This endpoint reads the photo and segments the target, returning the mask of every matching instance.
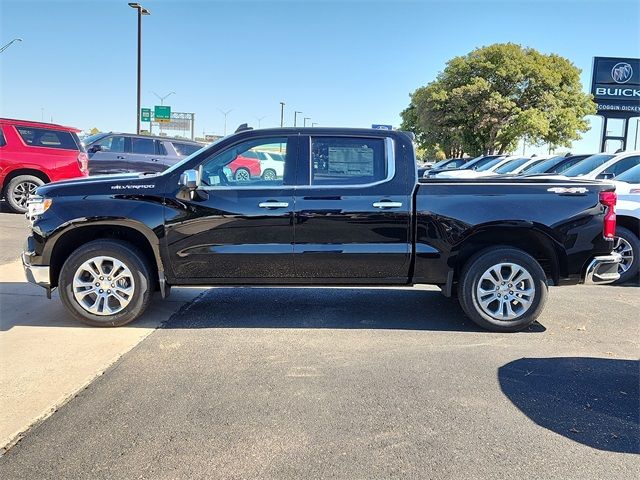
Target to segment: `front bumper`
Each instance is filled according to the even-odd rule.
[[[608,255],[596,256],[590,261],[586,269],[584,279],[584,284],[606,284],[614,282],[619,279],[618,266],[621,261],[621,255],[617,253],[612,253]]]
[[[26,278],[29,282],[40,286],[44,288],[49,292],[51,290],[50,275],[50,267],[47,265],[30,265],[27,255],[23,252],[21,257]]]

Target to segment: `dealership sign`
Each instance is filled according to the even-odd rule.
[[[598,114],[614,117],[631,117],[640,115],[640,59],[603,57],[594,57],[591,92],[597,105]]]

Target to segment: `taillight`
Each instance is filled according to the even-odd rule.
[[[603,235],[605,239],[612,239],[615,237],[616,225],[616,214],[615,209],[617,198],[617,194],[614,192],[600,192],[599,197],[599,202],[606,207],[604,219]]]
[[[87,174],[88,172],[88,157],[86,153],[82,152],[78,153],[77,161],[80,169],[83,174]]]

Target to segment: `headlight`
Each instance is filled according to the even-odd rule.
[[[28,211],[27,214],[27,218],[32,221],[37,216],[42,215],[45,211],[49,209],[52,203],[52,199],[39,196],[30,196],[27,202]]]

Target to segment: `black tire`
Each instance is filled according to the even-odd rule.
[[[262,174],[262,178],[265,180],[276,180],[277,178],[277,173],[272,169],[266,169]]]
[[[41,179],[32,175],[19,175],[10,180],[6,186],[4,192],[4,196],[10,210],[16,213],[24,213],[28,210],[26,202],[28,194],[32,194],[36,188],[46,183]]]
[[[514,332],[523,330],[535,322],[542,311],[546,302],[548,290],[545,273],[539,263],[527,253],[519,249],[508,247],[494,247],[482,251],[470,258],[465,265],[461,273],[458,289],[459,302],[466,315],[479,326],[488,330],[496,332]],[[492,267],[501,264],[513,264],[523,269],[528,273],[530,280],[525,280],[512,287],[499,281],[495,282],[496,295],[501,298],[495,300],[484,308],[480,303],[477,293],[477,287],[485,285],[493,285],[490,280],[483,279],[483,275]],[[529,284],[534,293],[528,308],[518,301],[517,295],[523,295],[517,287],[523,288]],[[510,319],[499,318],[487,312],[493,308],[503,313],[508,312],[507,308],[519,314]],[[500,272],[509,273],[509,267],[505,266]],[[504,303],[504,295],[513,300]],[[482,297],[486,300],[491,298],[492,293]],[[503,287],[508,290],[502,292]]]
[[[634,279],[640,270],[640,238],[631,231],[626,228],[617,225],[616,230],[616,235],[614,251],[623,254],[623,262],[625,259],[629,261],[628,255],[625,255],[628,251],[628,247],[631,247],[631,261],[626,271],[623,271],[623,263],[619,264],[619,268],[620,278],[615,282],[616,284],[625,283]],[[622,243],[619,239],[623,239]],[[625,249],[627,252],[623,252]]]
[[[234,174],[234,180],[239,181],[247,181],[251,179],[250,171],[245,168],[238,168]]]
[[[60,273],[58,287],[63,304],[76,319],[88,325],[102,327],[116,327],[124,325],[133,321],[143,314],[150,302],[154,291],[154,278],[151,274],[147,260],[134,246],[126,242],[105,239],[92,241],[76,249],[66,260]],[[129,303],[119,312],[111,315],[102,315],[91,313],[84,308],[74,296],[73,287],[74,277],[77,271],[86,261],[99,256],[108,256],[120,261],[129,269],[135,282]]]

